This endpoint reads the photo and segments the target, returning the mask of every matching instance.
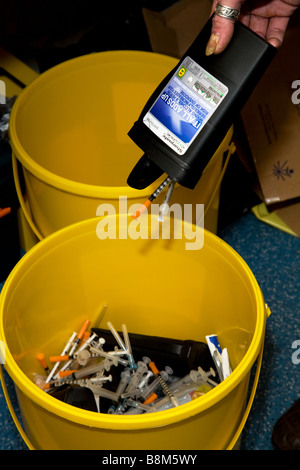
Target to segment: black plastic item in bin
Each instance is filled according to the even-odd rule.
[[[11,150],[9,143],[5,141],[0,141],[0,208],[3,209],[10,208],[10,212],[0,218],[0,282],[4,282],[10,272],[18,261],[20,257],[20,251],[18,230],[17,211],[19,204],[15,188],[12,169]]]
[[[199,366],[206,370],[211,368],[216,369],[207,344],[199,341],[187,340],[181,340],[155,336],[151,336],[133,333],[129,333],[133,356],[136,362],[141,360],[145,355],[155,362],[158,369],[164,369],[165,366],[170,366],[175,376],[181,377],[189,373],[191,369],[197,368]],[[116,342],[110,330],[99,328],[92,328],[93,333],[97,334],[98,337],[105,339],[104,350],[111,351],[116,346]],[[122,332],[118,333],[122,336]]]
[[[174,376],[180,378],[188,374],[193,369],[197,369],[200,365],[206,372],[212,367],[216,374],[215,366],[213,361],[207,344],[200,341],[184,340],[154,336],[145,335],[133,333],[129,333],[129,337],[133,355],[135,362],[141,361],[144,356],[149,357],[155,364],[159,370],[164,370],[166,366],[171,367]],[[105,340],[103,348],[106,351],[114,350],[116,342],[110,330],[99,328],[92,328],[92,332]],[[105,388],[115,392],[120,379],[120,374],[125,368],[121,365],[111,368],[110,373],[112,376],[112,381],[105,384]],[[106,412],[111,404],[111,400],[105,398],[101,398],[101,412]],[[217,376],[213,379],[218,381]],[[122,332],[118,332],[121,337]]]

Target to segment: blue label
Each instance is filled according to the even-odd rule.
[[[208,114],[208,110],[206,109],[192,97],[173,79],[153,106],[151,110],[152,115],[158,119],[165,127],[180,139],[183,143],[189,143],[200,128]]]
[[[182,64],[175,74],[168,83],[149,111],[146,114],[143,119],[144,124],[162,140],[176,152],[183,155],[190,145],[227,94],[228,88],[213,76],[209,74],[189,57],[186,57]]]

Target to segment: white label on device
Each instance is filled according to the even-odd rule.
[[[184,154],[194,140],[220,104],[228,92],[228,88],[189,57],[186,57],[172,78],[165,87],[163,91],[146,114],[143,119],[144,124],[163,141],[176,152],[181,155]]]

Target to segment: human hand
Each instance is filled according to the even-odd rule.
[[[267,41],[272,45],[278,48],[282,43],[289,20],[292,15],[299,5],[300,0],[224,0],[224,4],[228,7],[235,9],[240,10],[239,20]],[[234,28],[234,21],[214,14],[212,21],[212,33],[206,48],[206,55],[217,54],[223,51],[229,43],[233,34]],[[213,13],[217,4],[217,0],[213,0],[212,11]]]

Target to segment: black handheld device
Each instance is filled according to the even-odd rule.
[[[233,38],[223,53],[215,55],[205,56],[205,49],[211,33],[212,21],[211,17],[178,64],[159,85],[148,100],[138,119],[128,133],[129,137],[141,148],[144,154],[133,169],[127,180],[128,185],[140,190],[151,184],[164,173],[181,185],[193,189],[199,180],[204,169],[224,138],[227,132],[275,55],[276,49],[240,22],[236,21]]]

